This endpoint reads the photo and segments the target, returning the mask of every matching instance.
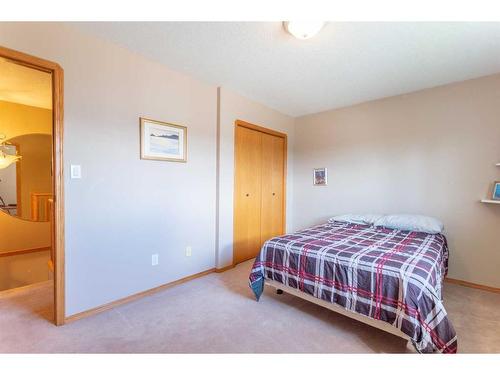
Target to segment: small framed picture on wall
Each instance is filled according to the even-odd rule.
[[[187,127],[183,126],[154,120],[144,118],[140,118],[141,154],[141,159],[183,162],[187,162]]]
[[[495,181],[493,186],[492,199],[495,200],[500,200],[500,181]]]
[[[313,185],[318,186],[326,186],[327,184],[327,168],[316,168],[314,169],[313,170]]]

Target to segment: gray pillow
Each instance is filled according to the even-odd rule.
[[[429,216],[405,214],[401,214],[397,215],[387,215],[382,217],[375,221],[374,225],[377,227],[384,227],[386,228],[422,232],[433,234],[442,233],[444,229],[443,223],[437,219]]]
[[[334,221],[340,222],[344,222],[356,224],[373,225],[375,221],[383,217],[383,215],[377,214],[346,214],[342,215],[334,216],[327,221],[331,223]]]

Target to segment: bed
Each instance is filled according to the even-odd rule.
[[[258,302],[263,292],[265,284],[298,296],[409,340],[419,353],[457,353],[457,337],[443,304],[442,295],[442,284],[447,272],[448,260],[448,249],[445,235],[376,227],[366,225],[333,221],[290,234],[273,238],[265,242],[255,262],[248,280]]]

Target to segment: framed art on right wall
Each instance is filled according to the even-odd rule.
[[[316,186],[326,186],[327,184],[327,168],[315,168],[313,171],[313,185]]]
[[[492,198],[494,200],[500,200],[500,181],[495,181],[493,185]]]

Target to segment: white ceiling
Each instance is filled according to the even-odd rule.
[[[52,78],[50,73],[44,72],[17,64],[5,59],[0,58],[0,100],[37,107],[48,109],[52,109],[52,95],[51,82]]]
[[[136,23],[109,22],[105,23],[71,23],[74,27],[97,36],[107,39],[160,62],[175,70],[182,71],[205,81],[230,88],[249,98],[256,100],[289,115],[298,116],[346,106],[358,103],[500,72],[500,23],[328,23],[316,37],[306,40],[297,40],[284,31],[281,22],[182,22]]]

